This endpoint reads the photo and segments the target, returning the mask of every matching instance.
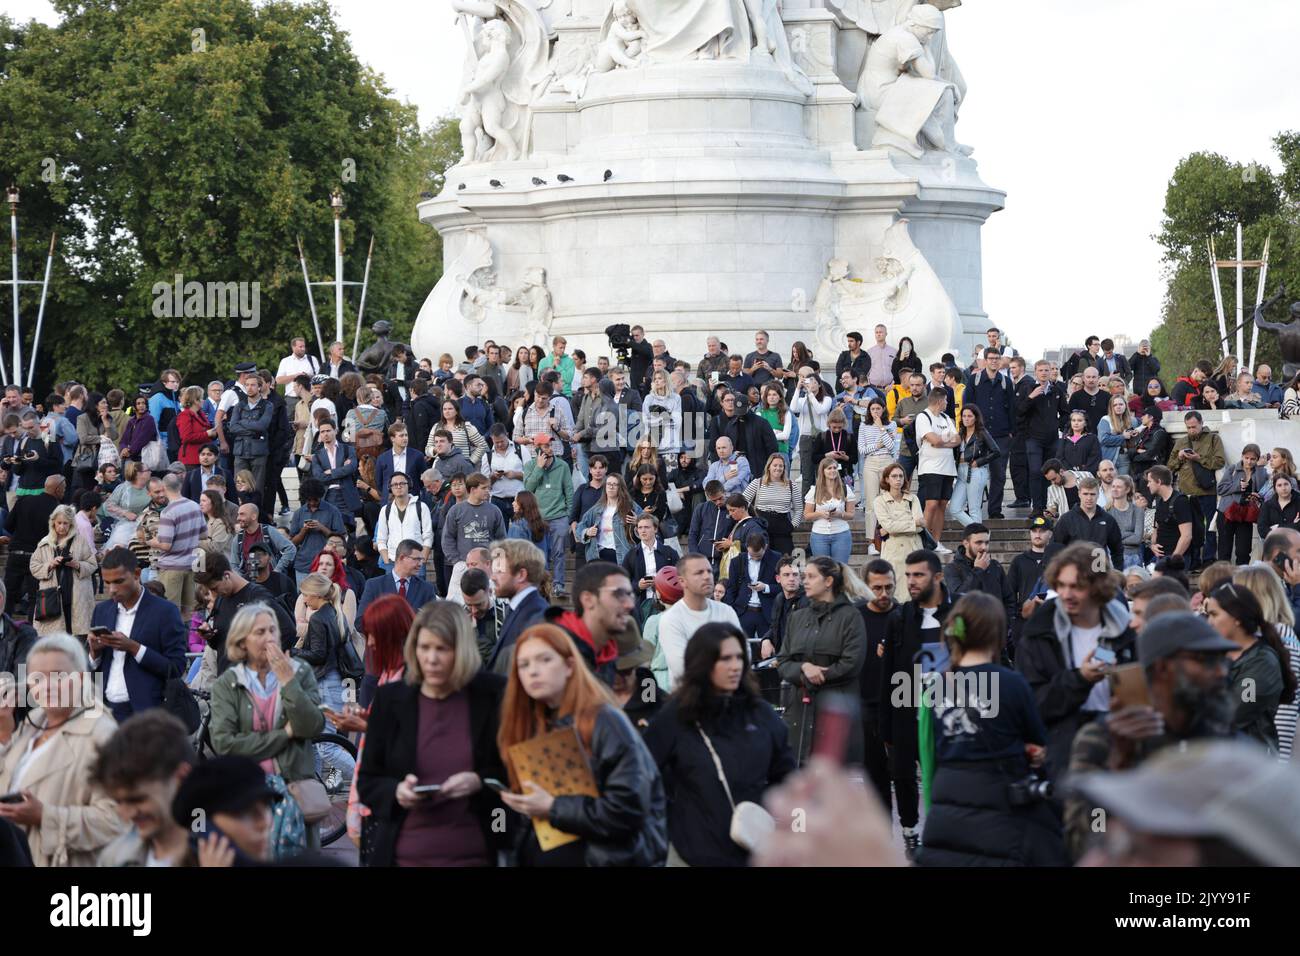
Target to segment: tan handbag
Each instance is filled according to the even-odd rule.
[[[704,729],[697,723],[697,728],[712,758],[719,778],[733,811],[728,834],[734,843],[751,852],[757,851],[775,829],[775,821],[769,812],[759,805],[750,801],[735,802],[720,759]]]

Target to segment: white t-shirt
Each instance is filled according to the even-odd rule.
[[[658,637],[669,670],[670,680],[674,685],[680,680],[684,671],[684,653],[689,640],[699,628],[709,623],[729,623],[740,629],[739,619],[731,605],[709,599],[705,610],[700,612],[691,611],[684,599],[677,602],[660,616]],[[664,691],[672,692],[671,686]]]
[[[1072,666],[1080,667],[1088,656],[1098,645],[1102,630],[1101,624],[1091,628],[1071,627]],[[1103,680],[1094,684],[1082,707],[1084,711],[1109,711],[1109,691],[1107,682]]]
[[[611,550],[615,549],[614,528],[614,522],[616,518],[616,510],[614,506],[608,506],[603,510],[600,520],[597,541],[599,548]]]
[[[810,533],[829,535],[851,530],[849,522],[845,519],[839,518],[832,519],[824,517],[819,517],[812,522]],[[857,498],[853,491],[848,490],[846,499],[842,500],[837,498],[829,499],[815,506],[819,514],[842,510],[851,502],[856,502]],[[816,488],[811,487],[805,497],[805,504],[815,504]]]
[[[956,428],[951,418],[941,413],[935,417],[927,410],[918,414],[916,420],[916,435],[919,452],[918,467],[918,475],[925,475],[929,474],[956,477],[957,471],[953,449],[934,446],[924,440],[924,435],[932,433],[943,440],[951,440],[957,437]]]
[[[309,378],[315,375],[319,366],[319,360],[308,353],[299,358],[291,354],[280,361],[276,373],[276,378],[287,375],[293,375],[306,374]],[[291,380],[280,385],[285,396],[289,395],[295,383]]]

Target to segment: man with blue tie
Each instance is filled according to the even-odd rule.
[[[142,588],[137,558],[127,547],[110,549],[100,564],[104,587],[111,599],[94,607],[88,641],[91,669],[103,675],[105,700],[119,724],[134,714],[162,704],[166,680],[170,675],[183,676],[185,672],[186,632],[176,605]]]
[[[493,651],[484,659],[484,669],[503,675],[508,675],[511,667],[513,648],[519,635],[528,627],[541,621],[550,604],[538,589],[546,574],[546,559],[541,549],[530,541],[519,539],[495,541],[491,547],[491,577],[498,600],[508,600],[509,606]]]
[[[436,589],[417,573],[422,560],[423,545],[416,541],[407,539],[398,543],[394,564],[391,571],[367,581],[357,608],[356,620],[361,621],[370,602],[385,594],[397,594],[406,600],[417,613],[425,604],[437,599]]]
[[[763,533],[755,530],[746,537],[746,560],[735,559],[730,563],[725,602],[734,610],[747,637],[752,640],[760,638],[767,632],[771,624],[775,599],[780,590],[777,573],[781,555],[771,550]]]

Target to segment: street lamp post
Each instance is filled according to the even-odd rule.
[[[343,252],[341,240],[341,215],[344,208],[343,197],[341,191],[337,189],[331,193],[331,203],[334,225],[335,273],[336,335],[334,341],[343,341],[344,332],[343,311]]]
[[[6,192],[11,214],[11,249],[13,329],[12,351],[13,369],[13,382],[18,385],[22,384],[21,365],[21,345],[19,319],[18,233],[17,210],[19,203],[19,191],[16,186],[11,185]]]

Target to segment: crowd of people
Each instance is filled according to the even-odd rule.
[[[697,361],[679,360],[637,325],[604,356],[491,342],[467,347],[463,361],[393,348],[384,369],[363,376],[336,342],[321,361],[297,338],[275,371],[241,363],[230,380],[191,386],[172,368],[133,394],[63,382],[41,403],[11,386],[0,403],[7,559],[0,607],[0,825],[0,860],[46,865],[250,865],[319,857],[319,781],[349,783],[348,832],[365,866],[699,866],[836,862],[1025,865],[1128,861],[1161,851],[1192,863],[1296,863],[1297,797],[1252,803],[1256,829],[1207,815],[1178,833],[1154,804],[1201,760],[1285,793],[1300,701],[1300,485],[1290,448],[1246,444],[1231,462],[1212,413],[1227,407],[1300,420],[1300,378],[1274,385],[1270,368],[1200,362],[1167,391],[1148,341],[1127,357],[1094,335],[1064,363],[1026,362],[992,329],[967,362],[950,353],[926,362],[882,325],[819,361],[800,341],[783,357],[760,330],[748,352],[710,336]],[[836,842],[822,822],[788,833],[780,810],[799,793],[855,818]],[[202,760],[184,698],[207,698]],[[993,547],[1001,530],[1020,527],[1028,547],[1013,556]],[[313,740],[324,732],[352,736],[360,756]],[[1098,830],[1098,807],[1116,823]]]

